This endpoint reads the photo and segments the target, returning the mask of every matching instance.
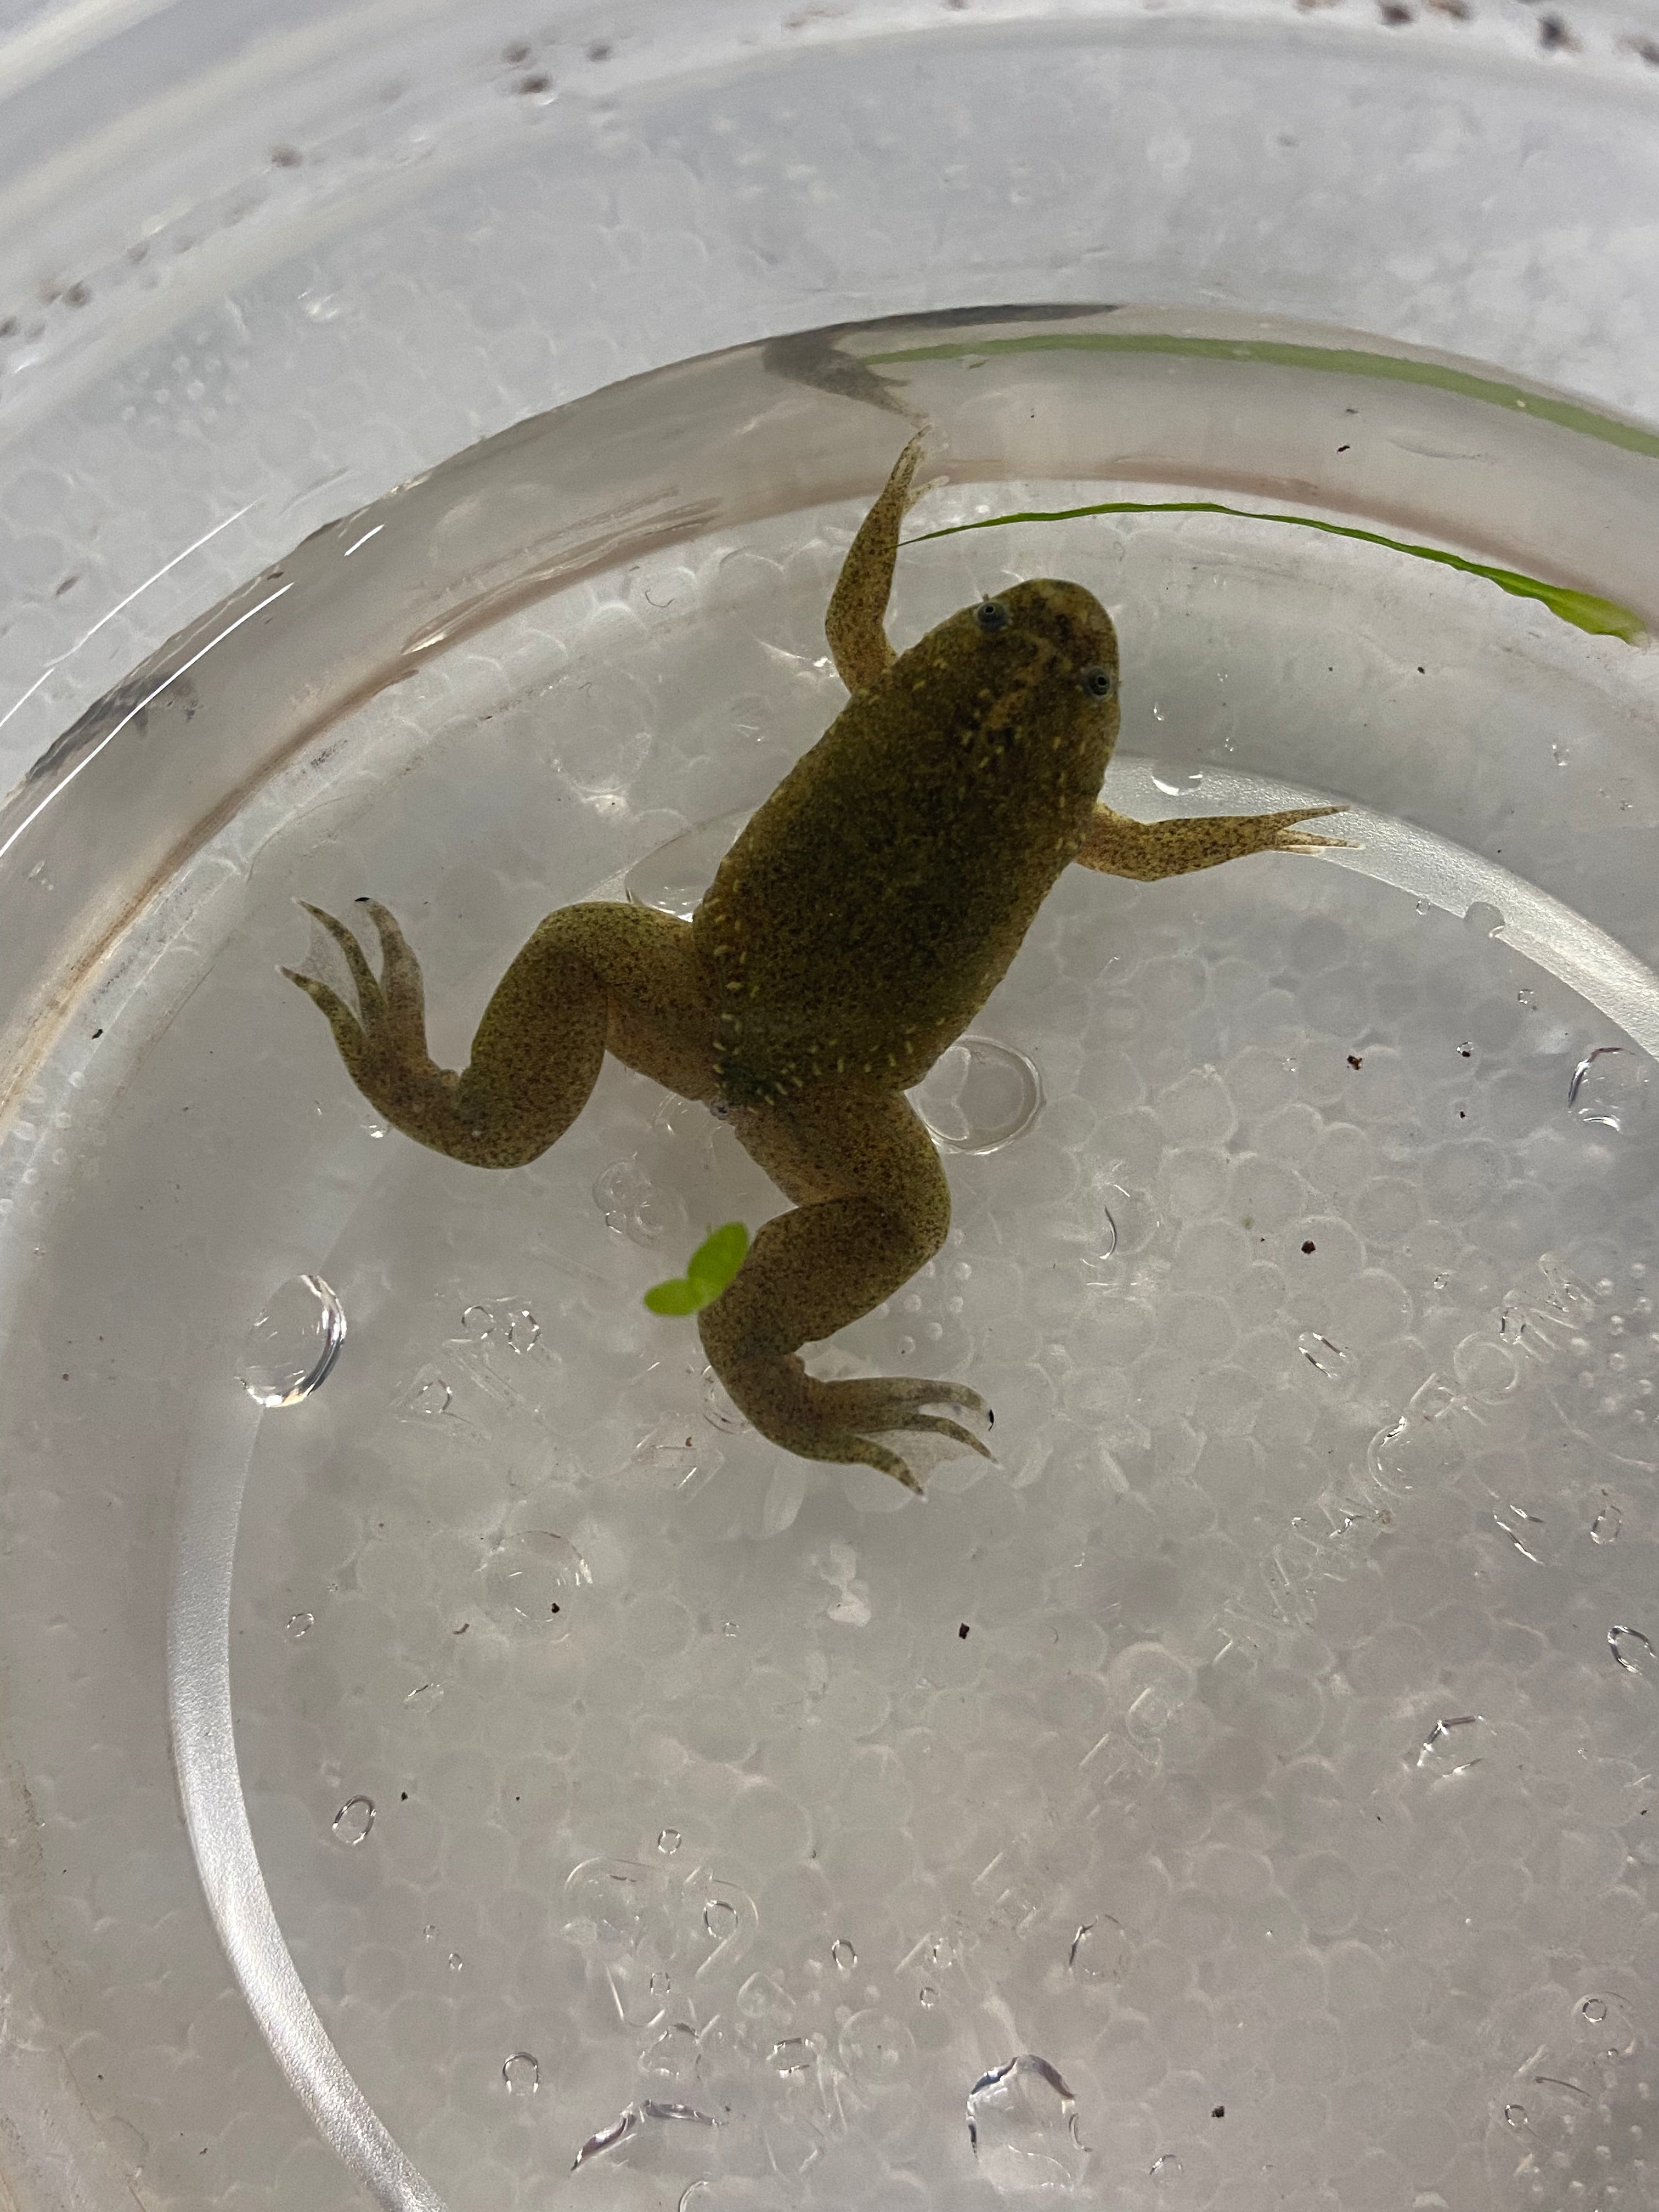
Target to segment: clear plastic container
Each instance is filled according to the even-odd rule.
[[[1575,9],[656,8],[196,8],[9,10],[0,48],[0,757],[16,787],[0,820],[0,2179],[20,2207],[679,2204],[1304,2206],[1641,2205],[1652,2196],[1655,1344],[1655,690],[1659,25]],[[763,1446],[707,1382],[690,1331],[640,1306],[705,1223],[777,1203],[709,1120],[611,1069],[568,1138],[521,1175],[477,1176],[382,1131],[275,966],[305,956],[293,899],[387,898],[424,955],[439,1056],[457,1060],[487,988],[542,911],[596,891],[686,909],[734,830],[836,708],[821,613],[849,531],[918,418],[937,477],[900,568],[898,640],[1012,574],[1076,574],[1109,605],[1124,641],[1125,732],[1106,795],[1136,815],[1343,802],[1360,849],[1142,888],[1091,877],[1059,886],[1011,977],[920,1098],[951,1174],[957,1225],[933,1268],[825,1357],[962,1375],[994,1398],[1000,1465],[942,1464],[927,1501]]]

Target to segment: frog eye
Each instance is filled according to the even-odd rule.
[[[1096,665],[1083,670],[1080,679],[1083,688],[1093,697],[1103,701],[1115,696],[1117,688],[1117,680],[1114,672],[1102,665]]]
[[[994,634],[1009,628],[1012,618],[1007,608],[997,601],[988,599],[981,603],[975,611],[975,622],[980,630],[987,634]]]

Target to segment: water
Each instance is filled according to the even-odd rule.
[[[902,556],[897,639],[1017,573],[1076,574],[1111,605],[1123,639],[1125,733],[1107,796],[1145,817],[1348,800],[1355,854],[1249,862],[1169,884],[1063,880],[1002,988],[920,1093],[953,1187],[951,1238],[914,1281],[815,1358],[819,1370],[962,1375],[995,1405],[997,1463],[943,1462],[919,1507],[882,1477],[792,1461],[755,1437],[708,1375],[692,1327],[641,1305],[709,1227],[779,1210],[727,1127],[613,1066],[556,1149],[516,1174],[469,1172],[380,1128],[278,966],[304,957],[296,896],[337,911],[371,891],[402,916],[424,960],[434,1053],[454,1066],[501,967],[549,906],[595,892],[688,912],[732,836],[839,704],[820,627],[839,552],[906,422],[748,363],[675,386],[690,434],[674,501],[623,476],[661,431],[647,386],[576,493],[533,440],[351,528],[314,605],[351,629],[395,601],[399,677],[255,787],[155,921],[144,978],[40,1071],[4,1234],[18,1310],[5,1403],[54,1405],[100,1466],[130,1466],[138,1436],[170,1486],[197,1407],[231,1402],[255,1427],[232,1588],[231,1692],[258,1859],[306,1989],[386,2124],[454,2208],[528,2204],[575,2162],[594,2203],[994,2203],[1007,2191],[1201,2207],[1249,2203],[1270,2161],[1288,2198],[1530,2207],[1539,2175],[1644,2186],[1630,2135],[1659,2028],[1650,1845],[1656,1204],[1645,1098],[1655,1018],[1653,657],[1480,579],[1372,544],[1216,514],[1116,514],[932,538]],[[1631,595],[1644,459],[1439,387],[1219,356],[1047,352],[912,365],[959,467],[914,528],[1113,501],[1301,511]],[[1586,1996],[1628,2007],[1629,2051],[1606,2059],[1579,2033]],[[300,627],[269,696],[332,668],[327,637]],[[82,1600],[40,1574],[40,1635]],[[216,726],[209,661],[189,742],[210,750]],[[332,1310],[352,1334],[327,1373]]]

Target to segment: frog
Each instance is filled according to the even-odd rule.
[[[916,1376],[820,1379],[801,1357],[890,1299],[941,1249],[951,1223],[949,1185],[934,1142],[908,1096],[985,1006],[1058,878],[1071,867],[1151,883],[1261,854],[1316,854],[1345,841],[1303,828],[1340,806],[1144,822],[1112,811],[1099,796],[1121,726],[1118,635],[1106,608],[1079,582],[1038,577],[984,595],[898,653],[886,633],[898,552],[927,433],[906,444],[851,541],[829,600],[824,635],[848,701],[737,835],[690,920],[635,903],[590,901],[554,910],[509,963],[479,1020],[465,1070],[441,1068],[427,1052],[422,968],[394,915],[372,896],[357,901],[379,943],[378,974],[353,928],[319,907],[306,908],[344,957],[356,1004],[312,974],[283,969],[326,1018],[347,1075],[386,1122],[448,1158],[498,1170],[526,1165],[558,1141],[586,1103],[606,1055],[719,1115],[787,1203],[759,1229],[730,1283],[696,1316],[705,1358],[739,1413],[770,1443],[808,1461],[869,1466],[920,1493],[924,1468],[952,1452],[990,1457],[991,1409],[967,1382]]]

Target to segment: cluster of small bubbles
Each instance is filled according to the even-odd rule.
[[[994,2188],[1021,2191],[1073,2188],[1082,2177],[1088,2154],[1079,2136],[1078,2109],[1073,2093],[1053,2064],[1034,2054],[1022,2054],[980,2075],[966,2099],[969,2143],[980,2168]]]
[[[541,1322],[528,1307],[512,1301],[477,1302],[464,1309],[461,1317],[463,1329],[475,1340],[500,1346],[521,1356],[533,1350],[541,1342]]]
[[[930,1134],[946,1151],[977,1156],[995,1152],[1024,1134],[1037,1118],[1044,1099],[1038,1068],[1026,1055],[988,1038],[969,1035],[959,1039],[941,1054],[921,1085],[908,1094]]]
[[[331,1824],[331,1832],[336,1840],[348,1846],[359,1845],[365,1841],[374,1825],[375,1808],[373,1800],[359,1794],[349,1798],[338,1808]]]
[[[528,2051],[517,2050],[503,2059],[501,2069],[501,2078],[508,2094],[535,2096],[540,2089],[541,2072],[538,2058]]]
[[[1644,1632],[1630,1625],[1615,1625],[1607,1632],[1607,1644],[1615,1663],[1626,1673],[1650,1677],[1656,1671],[1656,1655],[1654,1645]]]
[[[592,1195],[609,1230],[646,1249],[653,1249],[686,1228],[689,1218],[684,1200],[678,1193],[658,1187],[635,1158],[612,1164],[595,1181]]]
[[[298,1640],[305,1637],[314,1625],[315,1616],[311,1611],[302,1610],[289,1614],[285,1624],[286,1632],[291,1639]]]
[[[277,1290],[247,1334],[235,1376],[253,1402],[268,1410],[300,1403],[320,1386],[335,1364],[346,1334],[346,1316],[337,1295],[321,1277],[308,1273],[287,1279]]]

